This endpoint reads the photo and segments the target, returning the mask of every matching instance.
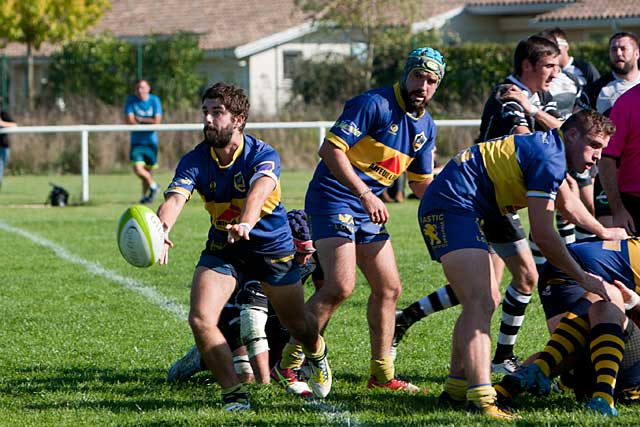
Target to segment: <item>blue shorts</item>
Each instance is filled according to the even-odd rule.
[[[327,238],[338,237],[346,238],[353,241],[357,244],[363,244],[372,243],[378,241],[387,241],[390,237],[385,226],[373,223],[368,216],[355,216],[351,213],[344,214],[322,215],[308,215],[311,229],[311,236],[313,241]]]
[[[157,157],[158,147],[154,145],[132,145],[130,151],[130,160],[132,164],[144,164],[148,168],[157,168]]]
[[[592,304],[586,300],[582,299],[586,292],[583,288],[556,268],[547,262],[541,267],[538,284],[538,291],[545,314],[547,320],[557,315],[571,311],[575,314],[580,315],[587,315],[588,307]]]
[[[426,245],[433,260],[440,261],[441,257],[450,252],[461,249],[476,248],[489,251],[489,246],[482,229],[483,221],[479,216],[473,215],[463,215],[437,210],[426,213],[419,218],[421,232]]]
[[[233,276],[239,282],[250,280],[265,282],[272,286],[282,286],[300,283],[300,269],[298,263],[294,260],[295,255],[294,251],[272,254],[258,254],[234,249],[234,245],[229,245],[219,250],[204,250],[197,265],[208,268],[221,274]]]

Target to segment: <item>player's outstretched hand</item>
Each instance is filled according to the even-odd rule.
[[[584,280],[579,284],[587,291],[593,293],[601,297],[605,301],[610,301],[610,298],[607,292],[605,285],[609,285],[601,277],[587,272]]]
[[[168,263],[168,255],[169,249],[173,247],[174,246],[173,242],[169,239],[169,235],[168,232],[165,232],[164,241],[164,245],[162,254],[158,262],[161,265],[167,265]]]
[[[377,196],[372,192],[370,191],[361,197],[361,203],[365,210],[369,215],[371,221],[376,224],[385,224],[389,218],[389,214],[386,206],[384,202]]]
[[[250,240],[249,233],[250,235],[251,227],[248,223],[241,223],[237,224],[230,224],[226,226],[228,232],[227,241],[231,244],[242,239]]]

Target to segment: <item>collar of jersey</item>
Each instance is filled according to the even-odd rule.
[[[217,165],[220,169],[224,169],[228,168],[233,165],[235,161],[241,153],[243,151],[244,145],[244,134],[241,143],[234,152],[232,160],[226,165],[221,165],[216,153],[213,147],[210,148],[210,152],[213,159],[216,163]]]
[[[393,85],[393,87],[396,100],[396,101],[400,107],[406,114],[406,115],[415,120],[417,120],[421,118],[425,113],[426,109],[422,109],[418,115],[416,116],[408,112],[407,112],[405,103],[401,93],[400,85],[399,81]]]
[[[522,83],[519,79],[513,75],[509,75],[506,79],[512,82],[512,83],[516,85],[522,90],[526,93],[529,98],[533,95],[527,86]]]

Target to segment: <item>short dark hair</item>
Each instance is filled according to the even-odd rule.
[[[603,134],[611,137],[615,132],[616,128],[612,121],[607,117],[594,110],[588,109],[586,110],[582,110],[571,115],[561,126],[561,130],[565,132],[572,128],[576,129],[583,135],[593,131],[598,134]]]
[[[547,38],[552,38],[557,40],[559,38],[566,40],[567,40],[567,38],[566,34],[561,28],[557,27],[551,27],[553,28],[548,28],[539,33],[539,36]]]
[[[514,55],[514,66],[515,74],[519,77],[522,73],[522,62],[527,59],[532,65],[536,65],[540,59],[546,56],[556,56],[560,54],[560,51],[556,43],[544,37],[533,35],[527,39],[520,41],[516,48]]]
[[[220,101],[231,114],[235,117],[242,115],[244,116],[245,120],[240,129],[243,130],[248,119],[250,106],[248,98],[243,89],[235,85],[219,82],[205,89],[202,96],[202,103],[207,99],[219,99]]]
[[[631,38],[634,42],[636,46],[636,48],[640,48],[640,43],[638,37],[635,33],[621,31],[623,32],[618,32],[612,35],[609,39],[608,45],[611,46],[612,43],[616,40],[620,38],[626,37]]]

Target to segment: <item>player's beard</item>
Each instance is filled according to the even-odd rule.
[[[629,61],[624,61],[624,65],[620,65],[616,62],[612,62],[610,65],[612,69],[616,74],[621,75],[626,75],[630,72],[633,67],[633,63]]]
[[[405,102],[406,108],[408,112],[413,113],[423,110],[425,110],[429,102],[426,94],[424,94],[424,101],[419,101],[412,98],[411,95],[423,95],[422,91],[414,91],[409,94],[406,90],[402,90],[402,95]]]
[[[219,130],[211,126],[205,125],[203,130],[205,142],[210,146],[214,148],[223,148],[227,146],[231,141],[233,133],[233,126],[234,125],[230,124],[226,127],[224,127]]]

